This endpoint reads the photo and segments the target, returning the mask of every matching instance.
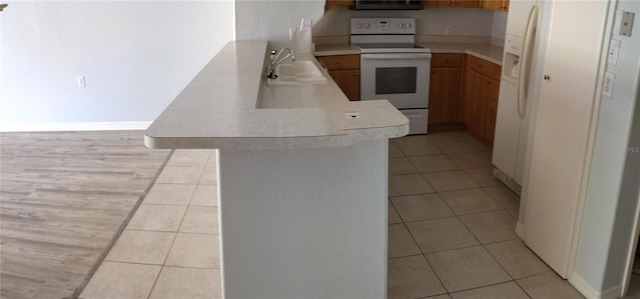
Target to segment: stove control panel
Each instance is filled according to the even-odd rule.
[[[392,34],[415,34],[415,19],[411,18],[351,18],[351,34]]]

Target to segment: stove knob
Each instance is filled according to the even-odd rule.
[[[365,29],[369,29],[370,28],[370,24],[369,23],[365,23],[364,26]]]
[[[357,23],[356,26],[357,29],[362,29],[363,25],[361,23]]]
[[[412,25],[409,23],[404,24],[407,26],[404,26],[408,29],[412,28]]]
[[[402,23],[398,23],[397,26],[399,28],[404,28],[404,24]]]

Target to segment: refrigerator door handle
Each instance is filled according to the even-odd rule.
[[[526,92],[528,89],[528,83],[529,79],[528,77],[529,59],[531,48],[531,44],[533,41],[535,29],[537,20],[538,9],[538,5],[533,5],[530,11],[525,33],[522,56],[520,61],[524,65],[521,65],[520,70],[518,86],[518,113],[520,118],[524,118],[526,111]]]

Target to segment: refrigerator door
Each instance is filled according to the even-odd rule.
[[[531,63],[535,28],[537,23],[536,2],[532,1],[512,1],[508,18],[506,39],[498,106],[492,163],[508,177],[504,183],[518,193],[523,182],[524,168],[524,159],[526,151],[528,126],[528,116],[526,112],[526,88],[531,72],[530,67],[535,64]],[[512,186],[514,181],[518,186]]]

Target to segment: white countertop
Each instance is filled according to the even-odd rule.
[[[458,53],[471,55],[491,62],[500,65],[502,65],[503,47],[498,46],[488,43],[458,42],[418,42],[416,43],[422,46],[431,49],[432,53]],[[338,44],[323,44],[315,45],[315,50],[314,55],[319,56],[344,55],[355,54],[360,54],[360,48],[356,45],[345,43]]]
[[[357,140],[377,139],[401,137],[408,133],[408,119],[386,100],[374,101],[350,102],[323,68],[327,81],[323,83],[303,83],[298,86],[266,86],[265,73],[268,56],[266,41],[232,41],[227,44],[200,72],[162,113],[145,132],[145,145],[151,148],[182,148],[187,149],[210,148],[235,149],[304,148],[348,146]],[[311,60],[320,66],[311,54],[296,54],[297,60]],[[345,113],[355,111],[360,114],[360,118],[346,118]]]
[[[431,42],[419,42],[419,44],[424,47],[430,48],[432,53],[458,53],[471,55],[502,66],[503,47],[485,43],[453,43]]]

